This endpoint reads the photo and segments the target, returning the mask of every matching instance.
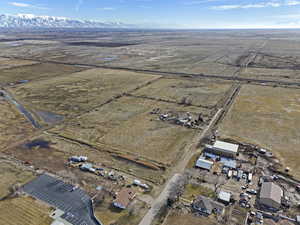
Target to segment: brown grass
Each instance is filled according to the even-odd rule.
[[[34,129],[29,121],[26,120],[16,109],[16,108],[5,101],[0,99],[0,143],[1,143],[0,147],[0,151],[4,148],[8,146],[17,142],[26,137],[34,131]]]
[[[165,225],[216,225],[218,224],[214,217],[210,216],[211,217],[205,217],[195,216],[191,214],[184,214],[173,212],[171,212],[171,213],[166,220],[164,224]]]
[[[292,169],[292,174],[299,178],[300,178],[300,153],[299,149],[300,139],[300,92],[296,89],[277,88],[258,86],[245,85],[242,89],[239,95],[225,119],[220,127],[220,133],[223,138],[230,138],[249,143],[253,143],[270,150],[281,159],[284,164]]]
[[[49,217],[50,211],[50,207],[47,206],[29,197],[17,197],[19,198],[8,199],[0,201],[0,225],[50,225],[53,220]]]
[[[25,171],[8,162],[4,161],[0,161],[0,181],[1,179],[0,186],[0,198],[2,198],[8,194],[9,194],[9,188],[14,185],[17,184],[22,185],[28,182],[34,178],[34,177],[33,173],[29,171]]]
[[[27,60],[11,59],[3,58],[0,57],[0,69],[6,69],[15,67],[19,66],[32,65],[38,63],[38,62],[31,61]]]
[[[92,69],[75,73],[69,75],[56,77],[25,84],[12,90],[18,98],[25,102],[28,107],[53,112],[67,116],[77,115],[90,110],[125,92],[132,90],[139,86],[156,79],[160,77],[158,76],[141,74],[132,72],[103,69]]]
[[[44,63],[40,64],[29,65],[15,68],[1,70],[0,75],[0,82],[7,83],[14,82],[22,80],[28,80],[30,81],[39,79],[44,78],[52,78],[58,76],[63,76],[72,73],[77,72],[88,69],[86,68],[67,65],[65,65],[48,63]]]
[[[135,92],[132,94],[139,96],[145,96],[154,98],[167,100],[174,101],[180,103],[184,97],[191,101],[192,105],[212,106],[216,105],[219,100],[221,99],[231,86],[229,83],[219,83],[203,81],[196,80],[196,81],[191,80],[171,79],[162,79],[158,82],[156,82]]]
[[[178,112],[190,112],[197,116],[199,112],[203,112],[203,109],[195,107],[185,107],[170,103],[159,102],[145,99],[129,97],[124,97],[115,101],[72,121],[65,126],[57,126],[53,131],[96,145],[102,146],[114,149],[121,152],[129,153],[163,163],[172,163],[178,156],[185,145],[197,131],[192,129],[189,129],[158,120],[158,115],[150,115],[149,113],[155,108],[160,108],[166,112],[170,110]]]

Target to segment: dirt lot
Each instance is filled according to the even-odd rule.
[[[47,206],[42,203],[35,200],[29,197],[18,197],[16,198],[8,199],[0,201],[0,225],[50,225],[53,220],[49,216],[51,209]]]
[[[181,214],[176,213],[176,211],[172,211],[166,220],[164,224],[167,225],[216,225],[218,224],[216,220],[213,216],[207,217],[199,216],[195,216],[191,214],[185,214],[179,213]]]
[[[300,93],[298,89],[274,88],[270,87],[246,85],[242,89],[238,97],[220,127],[219,132],[222,138],[231,138],[236,140],[259,145],[270,150],[277,155],[284,164],[292,169],[291,174],[295,175],[298,179],[300,176],[300,167],[299,160],[300,152],[298,148],[300,141],[299,131],[300,123],[299,117],[300,113]]]
[[[187,107],[171,103],[160,102],[146,99],[131,97],[124,97],[101,107],[72,121],[65,126],[58,126],[52,130],[66,136],[97,145],[104,145],[111,148],[116,149],[116,151],[132,153],[135,155],[140,156],[167,164],[171,164],[178,156],[182,154],[180,151],[198,130],[190,129],[158,120],[158,115],[151,115],[150,112],[155,108],[159,108],[164,112],[172,111],[179,112],[191,112],[194,117],[198,116],[198,112],[208,111],[201,108],[191,106]]]
[[[0,188],[0,199],[4,197],[10,193],[9,189],[14,185],[19,184],[17,185],[22,185],[28,182],[34,178],[34,177],[33,173],[29,171],[25,171],[10,163],[6,161],[0,161],[0,181],[1,179]]]
[[[150,85],[140,89],[132,94],[138,96],[145,96],[157,99],[161,99],[165,100],[174,101],[181,104],[184,98],[188,100],[191,104],[199,106],[210,106],[212,107],[216,105],[220,99],[222,99],[231,86],[230,83],[220,83],[212,82],[201,80],[193,80],[171,79],[161,79],[161,80]]]
[[[30,122],[25,119],[14,107],[5,101],[0,97],[0,147],[0,151],[6,147],[10,145],[14,144],[18,141],[20,141],[24,138],[30,135],[34,130]]]
[[[28,60],[24,60],[12,59],[4,58],[0,57],[0,69],[4,69],[16,67],[20,66],[31,65],[38,63],[33,61]]]
[[[8,83],[15,82],[23,80],[27,80],[30,81],[39,79],[44,78],[52,78],[58,76],[63,76],[72,73],[77,72],[88,69],[86,68],[74,66],[64,65],[48,63],[44,63],[40,64],[41,63],[38,64],[23,66],[15,68],[8,69],[4,69],[0,71],[0,82],[3,83]]]
[[[69,116],[76,115],[90,110],[125,92],[132,90],[141,85],[159,78],[159,76],[141,74],[137,73],[122,71],[103,69],[93,69],[68,75],[57,77],[25,84],[19,87],[10,90],[15,93],[17,98],[26,103],[29,108],[44,110],[57,113],[62,115]]]

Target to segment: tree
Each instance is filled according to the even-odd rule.
[[[170,188],[168,200],[168,205],[171,206],[176,202],[183,193],[186,185],[188,181],[188,176],[187,174],[183,174],[177,181],[177,182],[172,183]]]

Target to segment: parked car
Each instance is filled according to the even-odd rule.
[[[257,191],[253,189],[248,189],[246,192],[250,194],[256,195],[257,193]]]

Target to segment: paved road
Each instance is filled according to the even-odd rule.
[[[147,213],[139,224],[140,225],[151,225],[152,222],[159,210],[167,200],[169,195],[170,189],[174,183],[175,183],[179,180],[182,175],[181,175],[177,173],[167,182],[167,184],[164,189],[159,196],[155,200],[151,206],[151,207]]]

